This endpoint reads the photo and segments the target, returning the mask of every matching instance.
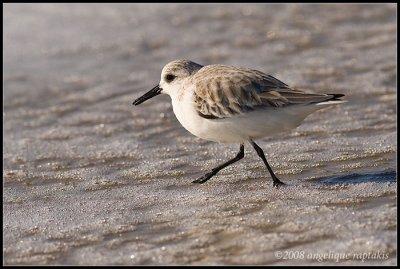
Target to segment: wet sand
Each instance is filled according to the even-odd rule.
[[[396,68],[396,4],[359,5],[238,4],[4,4],[3,204],[3,264],[132,265],[136,264],[221,265],[226,264],[307,265],[397,265],[396,110],[397,103]],[[245,145],[245,159],[223,170],[206,184],[198,185],[190,182],[215,166],[234,156],[240,146],[218,144],[196,138],[180,126],[173,113],[169,96],[159,96],[137,107],[132,107],[132,101],[158,83],[162,67],[172,59],[187,58],[204,65],[217,63],[254,68],[270,74],[295,88],[330,93],[344,93],[348,102],[310,115],[301,126],[290,132],[256,141],[264,150],[271,165],[279,178],[289,186],[274,190],[268,172],[252,148]]]

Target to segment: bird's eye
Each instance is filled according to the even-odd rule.
[[[165,78],[167,82],[172,82],[170,81],[174,80],[175,76],[171,74],[168,74],[168,76],[167,74]]]

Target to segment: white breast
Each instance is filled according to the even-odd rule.
[[[193,101],[193,93],[188,92],[182,96],[176,97],[178,96],[171,96],[173,108],[173,110],[178,120],[182,126],[194,135],[203,138],[201,134],[204,127],[204,119],[198,115],[195,109]]]

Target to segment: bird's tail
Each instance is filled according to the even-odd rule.
[[[325,100],[321,102],[316,103],[316,105],[330,105],[344,103],[348,101],[344,100],[341,100],[340,98],[346,95],[342,94],[328,94],[330,97],[330,99]]]

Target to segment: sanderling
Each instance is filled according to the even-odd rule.
[[[274,187],[285,184],[277,178],[267,161],[264,152],[253,140],[292,129],[300,125],[305,118],[313,112],[324,107],[345,102],[339,99],[345,94],[329,94],[309,93],[292,89],[286,84],[272,76],[256,70],[222,65],[211,65],[203,66],[188,60],[176,60],[167,64],[162,70],[160,83],[155,87],[134,101],[133,105],[137,105],[161,93],[166,93],[171,97],[174,112],[181,125],[194,135],[207,140],[225,143],[240,143],[239,153],[232,159],[214,168],[203,176],[192,182],[195,183],[204,183],[224,168],[238,161],[244,157],[244,143],[249,142],[263,161],[272,178]]]

